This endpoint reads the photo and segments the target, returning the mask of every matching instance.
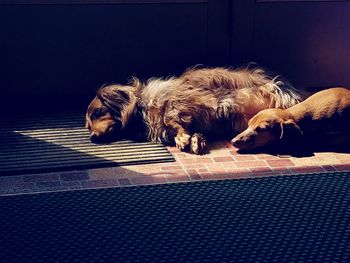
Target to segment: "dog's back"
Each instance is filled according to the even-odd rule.
[[[350,90],[342,87],[335,87],[318,92],[311,96],[303,102],[288,109],[289,112],[292,113],[296,120],[303,130],[310,132],[316,132],[338,130],[346,130],[350,131]]]
[[[175,97],[182,96],[195,100],[200,97],[203,98],[203,102],[211,112],[213,117],[206,130],[219,135],[221,131],[225,130],[229,132],[240,132],[246,128],[248,120],[258,112],[263,109],[270,108],[279,108],[286,109],[302,101],[306,98],[306,94],[301,90],[296,90],[288,81],[277,75],[265,72],[262,68],[256,67],[247,67],[238,69],[214,68],[209,68],[190,70],[186,72],[180,77],[184,83],[175,92]],[[199,122],[203,125],[203,118],[199,118]]]
[[[191,69],[187,71],[178,78],[173,78],[166,80],[153,79],[148,82],[142,91],[141,101],[146,103],[144,119],[149,129],[149,139],[153,141],[167,141],[172,138],[174,133],[179,125],[191,133],[198,132],[207,135],[213,135],[217,138],[226,135],[241,131],[246,128],[248,119],[263,108],[287,108],[296,104],[304,99],[303,95],[288,84],[283,83],[275,76],[271,76],[259,68],[225,69],[227,68],[204,68],[202,69]]]

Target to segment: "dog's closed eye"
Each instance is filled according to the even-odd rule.
[[[256,132],[260,132],[264,129],[261,127],[256,127],[255,130]]]
[[[108,110],[104,108],[95,108],[90,117],[91,120],[94,120],[102,117],[107,114]]]

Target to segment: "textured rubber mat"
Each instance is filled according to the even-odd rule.
[[[88,130],[84,128],[84,116],[75,114],[64,114],[66,115],[38,116],[24,119],[19,118],[0,127],[0,175],[19,174],[27,173],[90,168],[120,165],[159,162],[174,161],[173,157],[163,145],[146,142],[121,141],[109,144],[94,144],[90,142]]]
[[[2,262],[269,262],[350,262],[350,173],[334,173],[328,174],[304,175],[254,179],[203,182],[78,191],[0,197],[0,220],[1,238],[0,257]]]

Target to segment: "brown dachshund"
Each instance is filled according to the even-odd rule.
[[[178,78],[160,79],[150,79],[147,83],[142,83],[135,78],[131,84],[126,86],[118,85],[109,85],[99,89],[96,96],[89,106],[86,115],[86,125],[90,132],[92,141],[97,142],[129,136],[136,133],[150,141],[174,144],[180,149],[187,149],[196,154],[203,153],[206,145],[206,137],[221,138],[225,135],[243,131],[247,126],[248,120],[263,108],[287,108],[296,104],[305,99],[301,92],[296,90],[286,82],[282,82],[278,76],[268,74],[260,68],[227,69],[223,68],[204,68],[188,70]]]
[[[336,87],[317,92],[302,102],[285,110],[281,109],[264,109],[249,120],[247,129],[238,135],[232,140],[232,144],[236,147],[242,150],[250,150],[256,148],[273,144],[282,140],[287,135],[291,133],[296,134],[305,138],[311,138],[315,136],[325,139],[327,135],[335,132],[350,137],[350,89],[340,87]],[[293,141],[292,143],[298,143]]]

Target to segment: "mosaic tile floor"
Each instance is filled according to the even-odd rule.
[[[104,168],[66,172],[0,177],[0,195],[30,193],[80,189],[114,187],[172,183],[204,180],[227,179],[239,179],[265,176],[288,175],[308,173],[316,173],[334,171],[350,171],[350,153],[320,152],[316,152],[312,156],[304,157],[294,157],[286,155],[280,156],[269,154],[239,154],[236,149],[227,141],[211,144],[209,153],[201,156],[197,156],[182,152],[173,147],[168,148],[175,158],[177,162]]]

